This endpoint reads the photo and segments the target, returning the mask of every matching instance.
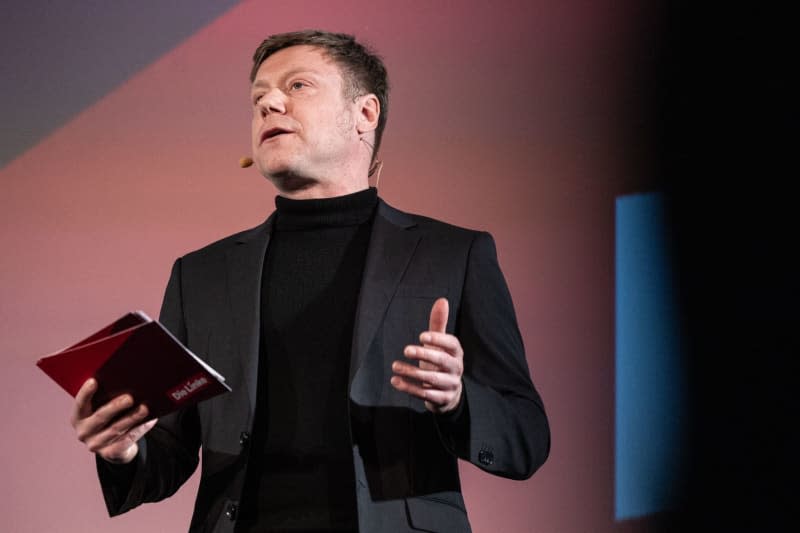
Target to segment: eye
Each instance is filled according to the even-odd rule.
[[[299,90],[305,87],[306,87],[306,83],[302,81],[294,81],[290,83],[290,90],[295,91],[295,90]]]
[[[263,94],[257,94],[252,97],[252,105],[256,107],[263,96]]]

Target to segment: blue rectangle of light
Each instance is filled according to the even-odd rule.
[[[659,192],[618,197],[616,201],[616,303],[615,488],[615,519],[620,520],[639,517],[657,512],[676,508],[680,503],[683,492],[686,426],[686,379],[683,357],[678,304],[668,238],[669,234],[664,198]]]

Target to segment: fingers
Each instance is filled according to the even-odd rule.
[[[428,331],[421,334],[420,337],[420,341],[425,347],[436,348],[444,351],[453,356],[459,357],[459,356],[463,355],[460,342],[456,336],[444,333]]]
[[[83,417],[73,421],[73,427],[76,429],[79,440],[83,442],[93,435],[99,432],[117,418],[125,411],[133,407],[133,399],[130,395],[126,394],[117,397],[102,406],[88,416]]]
[[[430,309],[429,330],[420,335],[421,346],[408,345],[404,350],[405,357],[418,361],[416,365],[405,362],[395,361],[392,366],[394,374],[390,380],[391,385],[398,390],[424,400],[427,410],[442,413],[455,408],[460,400],[463,387],[461,379],[463,374],[463,351],[459,341],[455,336],[445,333],[449,314],[449,304],[447,298],[438,298]]]
[[[460,375],[463,370],[463,364],[460,352],[460,345],[455,348],[456,354],[452,354],[435,348],[409,345],[405,348],[404,354],[407,358],[419,361],[424,368],[437,368],[441,371]],[[430,365],[425,365],[421,363],[430,363]]]
[[[145,423],[138,425],[123,435],[116,441],[96,452],[100,456],[107,461],[114,463],[121,463],[123,464],[131,462],[138,454],[138,441],[149,431],[156,425],[158,419],[153,419]]]
[[[451,409],[458,404],[461,392],[461,386],[456,390],[441,390],[434,388],[426,388],[414,382],[399,376],[393,376],[390,381],[393,387],[402,392],[404,392],[421,399],[425,401],[426,407],[430,410],[438,412],[444,412]]]
[[[82,385],[75,397],[75,401],[70,421],[74,428],[78,422],[78,421],[91,415],[92,411],[91,401],[95,392],[97,389],[97,383],[95,379],[90,378]]]
[[[80,403],[76,401],[76,407],[72,422],[79,440],[85,444],[89,450],[95,452],[112,443],[136,426],[142,423],[148,413],[147,406],[139,405],[136,409],[132,409],[134,402],[133,398],[128,393],[115,398],[102,406],[88,416],[82,416],[86,410],[85,404],[90,397],[81,398]]]
[[[136,430],[142,431],[140,426],[148,414],[148,408],[144,405],[139,405],[136,409],[108,425],[105,425],[93,432],[89,432],[83,435],[79,432],[79,438],[87,447],[91,452],[97,452],[110,445],[121,440],[127,440],[129,445],[134,443],[139,437],[134,436]]]
[[[427,409],[434,412],[443,413],[455,408],[460,400],[463,387],[462,381],[463,369],[463,351],[457,338],[443,333],[431,334],[431,340],[442,346],[446,347],[448,352],[429,343],[424,346],[407,346],[403,354],[410,359],[418,361],[418,365],[396,360],[392,365],[393,376],[389,381],[395,389],[424,400]]]
[[[413,380],[421,384],[424,389],[426,384],[431,388],[444,391],[454,391],[458,389],[461,380],[460,376],[453,373],[442,372],[435,370],[427,370],[417,366],[402,362],[397,361],[392,364],[392,370],[396,375]]]
[[[449,304],[447,298],[439,298],[434,303],[431,310],[429,322],[429,329],[434,332],[439,332],[444,333],[447,325],[449,310]]]
[[[134,398],[129,394],[122,394],[95,410],[91,404],[98,387],[97,381],[93,378],[86,381],[81,387],[75,397],[75,401],[70,420],[79,440],[84,444],[88,450],[99,455],[110,462],[121,463],[128,463],[138,454],[137,441],[156,424],[156,419],[143,423],[149,413],[148,408],[143,403],[134,409]]]
[[[129,436],[134,442],[140,439],[155,426],[159,419],[153,419],[149,421],[134,428],[129,432]]]

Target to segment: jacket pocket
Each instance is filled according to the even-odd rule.
[[[422,496],[407,498],[406,502],[410,524],[413,530],[434,533],[470,533],[471,529],[462,496],[456,492],[443,492]]]

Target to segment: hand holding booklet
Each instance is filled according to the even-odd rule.
[[[231,390],[224,378],[187,348],[159,323],[140,311],[129,313],[80,342],[56,353],[39,359],[36,364],[74,398],[87,379],[94,377],[99,385],[92,400],[95,408],[122,394],[129,393],[135,402],[147,405],[149,412],[147,419],[155,418]]]

